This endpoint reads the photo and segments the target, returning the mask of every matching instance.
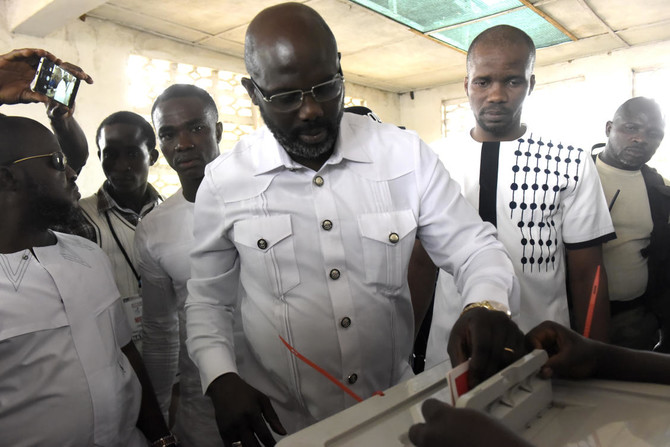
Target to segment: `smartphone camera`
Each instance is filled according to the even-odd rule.
[[[80,80],[70,72],[57,65],[46,57],[41,57],[35,76],[31,84],[31,90],[44,94],[48,97],[68,107],[72,107],[79,87]]]

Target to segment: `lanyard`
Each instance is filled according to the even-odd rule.
[[[119,239],[115,231],[110,219],[109,215],[109,211],[105,211],[105,215],[109,228],[114,239],[118,247],[122,253],[126,261],[138,283],[138,288],[142,289],[141,288],[141,278],[140,276],[134,267],[132,262],[128,254]]]

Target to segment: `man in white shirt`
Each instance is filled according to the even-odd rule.
[[[204,175],[205,166],[219,155],[218,145],[222,135],[222,123],[218,121],[218,113],[215,102],[207,92],[193,85],[177,84],[166,89],[156,100],[151,110],[160,148],[168,163],[178,174],[182,188],[160,205],[138,225],[135,237],[135,248],[142,280],[143,330],[143,358],[163,412],[166,416],[171,403],[171,392],[176,374],[179,373],[179,395],[174,430],[185,447],[223,446],[215,421],[211,400],[203,395],[197,368],[186,352],[185,342],[186,334],[184,307],[187,295],[186,281],[191,277],[189,253],[193,245],[193,210],[196,193]]]
[[[266,421],[277,434],[291,433],[356,403],[354,399],[292,353],[281,339],[365,399],[412,376],[408,362],[414,337],[414,316],[407,283],[408,262],[417,235],[438,266],[456,274],[459,286],[471,307],[460,317],[460,333],[473,335],[458,348],[464,353],[472,349],[471,372],[476,381],[513,360],[522,350],[522,334],[505,313],[489,308],[509,309],[514,281],[510,260],[495,237],[492,225],[484,224],[463,198],[434,153],[415,134],[353,114],[343,114],[344,83],[335,38],[323,19],[312,9],[300,3],[285,3],[261,11],[251,22],[246,35],[245,60],[250,76],[242,81],[254,104],[258,105],[267,127],[245,138],[233,150],[209,164],[197,194],[194,216],[195,244],[186,306],[188,351],[199,368],[203,388],[213,400],[219,429],[226,445],[238,441],[247,446],[275,444]],[[258,366],[241,372],[236,364],[233,324],[238,294],[244,337]]]
[[[610,212],[618,238],[603,245],[603,256],[608,275],[612,324],[611,343],[630,348],[652,350],[659,342],[659,330],[663,329],[663,343],[657,348],[668,353],[670,342],[666,327],[670,321],[668,310],[670,303],[670,284],[668,278],[670,258],[670,190],[667,180],[646,164],[656,152],[664,137],[665,122],[659,105],[651,99],[638,97],[627,101],[618,108],[612,120],[606,123],[606,134],[608,138],[605,148],[596,158],[596,166],[610,208]]]
[[[496,225],[499,239],[509,251],[521,289],[520,314],[513,317],[524,332],[545,320],[553,320],[569,327],[568,294],[572,299],[574,316],[573,328],[582,333],[585,329],[592,288],[600,265],[600,283],[590,322],[590,337],[607,340],[609,324],[607,281],[602,259],[601,244],[615,236],[598,177],[588,153],[559,139],[554,140],[534,133],[520,121],[523,103],[534,87],[535,46],[531,38],[521,30],[502,24],[486,30],[473,40],[468,52],[467,75],[463,83],[477,124],[469,133],[450,137],[434,147],[453,176],[461,184],[465,198],[477,208],[483,219]],[[441,272],[435,299],[435,309],[428,348],[427,365],[433,365],[447,359],[443,344],[454,321],[445,319],[458,301],[458,293],[450,276]]]
[[[77,175],[67,164],[54,135],[41,124],[26,118],[0,116],[0,207],[10,211],[0,222],[0,379],[0,444],[12,446],[56,445],[61,446],[146,446],[148,441],[167,441],[159,445],[176,445],[163,420],[139,355],[133,344],[107,257],[95,244],[78,237],[49,231],[52,225],[66,221],[75,209],[80,196],[75,183]]]

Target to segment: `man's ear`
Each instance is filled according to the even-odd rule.
[[[258,106],[259,102],[257,97],[257,93],[254,85],[250,78],[245,77],[241,79],[242,86],[243,85],[251,99],[253,104]]]
[[[9,167],[3,165],[0,169],[0,191],[16,191],[18,188],[18,183],[16,178]]]
[[[153,166],[156,162],[159,156],[159,154],[158,152],[155,148],[151,150],[149,154],[150,156],[149,166]]]
[[[535,84],[535,76],[533,73],[530,78],[530,82],[528,95],[530,95],[532,92],[534,88]]]
[[[220,143],[222,137],[223,127],[221,122],[217,122],[216,125],[216,133],[217,143]]]
[[[466,93],[466,97],[467,95],[469,98],[468,85],[469,79],[467,75],[464,78],[464,84],[463,82],[464,89]]]
[[[607,121],[605,131],[606,136],[609,138],[609,137],[613,123],[612,121]]]

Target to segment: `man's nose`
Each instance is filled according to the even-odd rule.
[[[177,144],[174,150],[184,150],[188,148],[193,146],[193,142],[189,131],[180,131],[177,136]]]
[[[503,83],[493,82],[489,90],[487,100],[490,102],[496,103],[507,102],[507,92],[505,88]]]
[[[68,165],[66,163],[65,168],[65,172],[67,180],[73,182],[77,180],[78,176],[75,170]]]
[[[303,101],[301,106],[299,110],[299,119],[306,121],[310,121],[315,119],[324,115],[322,104],[315,100],[311,93],[305,93],[303,97]]]

